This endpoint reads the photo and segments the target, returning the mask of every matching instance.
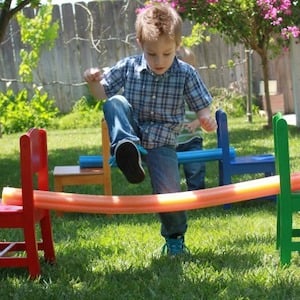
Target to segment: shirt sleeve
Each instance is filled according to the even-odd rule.
[[[188,105],[189,109],[196,112],[207,107],[211,104],[212,100],[212,96],[211,95],[196,69],[192,68],[191,67],[188,73],[185,85],[185,99]]]
[[[119,93],[119,91],[123,88],[124,84],[124,74],[126,67],[126,59],[124,59],[120,61],[106,72],[104,72],[102,80],[100,82],[104,88],[105,92],[108,97],[109,98]]]

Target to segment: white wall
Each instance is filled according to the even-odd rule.
[[[293,93],[294,105],[296,117],[296,123],[297,127],[300,127],[300,44],[299,39],[293,39],[291,43],[291,61],[290,59],[291,65],[291,73],[292,79]]]

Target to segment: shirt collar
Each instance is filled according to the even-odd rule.
[[[147,62],[144,56],[144,54],[142,54],[141,62],[137,69],[140,73],[141,72],[144,70],[145,70],[149,69],[147,67]]]
[[[150,68],[148,68],[147,62],[144,56],[144,54],[142,54],[142,57],[141,62],[137,69],[138,69],[139,72],[141,72],[145,70],[152,74],[154,76],[163,77],[168,76],[169,73],[179,69],[179,63],[177,57],[175,57],[173,62],[171,66],[167,72],[162,75],[157,75],[150,70]]]

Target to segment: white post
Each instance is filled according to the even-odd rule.
[[[300,128],[300,43],[299,39],[293,39],[292,38],[290,50],[291,48],[291,54],[290,58],[291,68],[292,85],[294,104],[294,108],[296,116],[296,126]]]
[[[247,106],[247,112],[248,122],[252,123],[252,93],[253,89],[252,86],[253,82],[252,77],[252,56],[253,50],[246,50],[247,57],[247,61],[248,81],[248,87]]]

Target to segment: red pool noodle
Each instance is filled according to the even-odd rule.
[[[262,178],[238,183],[195,191],[152,195],[131,195],[121,196],[91,195],[70,193],[43,191],[34,190],[34,199],[36,207],[57,210],[57,211],[90,213],[121,214],[154,213],[197,209],[250,200],[263,197],[274,195],[279,193],[279,175]],[[2,200],[4,204],[21,205],[21,188],[4,187],[2,194]],[[292,191],[300,190],[300,173],[294,173],[291,177]]]

